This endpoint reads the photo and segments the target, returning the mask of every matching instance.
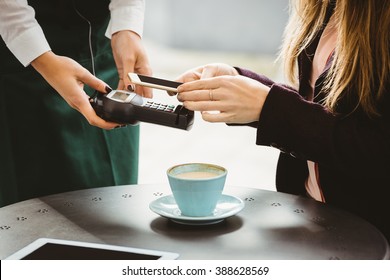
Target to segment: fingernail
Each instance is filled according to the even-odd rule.
[[[133,92],[134,90],[134,86],[132,85],[128,85],[127,88],[128,90]]]
[[[105,89],[106,93],[110,93],[112,90],[108,85],[105,87]]]
[[[122,124],[124,125],[119,125],[114,128],[115,129],[123,128],[127,126],[126,124]]]

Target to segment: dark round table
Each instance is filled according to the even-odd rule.
[[[91,242],[173,252],[179,253],[179,259],[214,259],[218,260],[229,259],[284,259],[306,260],[314,259],[389,259],[390,254],[389,245],[383,235],[374,227],[363,219],[339,209],[305,198],[276,192],[250,188],[227,186],[223,193],[240,198],[246,203],[244,209],[219,223],[210,225],[185,225],[176,223],[151,211],[148,205],[153,201],[171,193],[168,185],[132,185],[98,188],[64,193],[28,200],[0,208],[0,256],[2,260],[40,237]]]

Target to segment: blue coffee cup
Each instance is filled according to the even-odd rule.
[[[168,169],[167,172],[169,182],[173,196],[180,210],[182,215],[194,217],[203,217],[212,215],[222,194],[227,176],[227,170],[223,167],[217,165],[205,163],[187,163],[174,166]]]

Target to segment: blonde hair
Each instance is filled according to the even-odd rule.
[[[335,25],[338,31],[338,36],[333,61],[324,86],[328,93],[323,103],[334,112],[338,102],[343,95],[357,100],[356,106],[361,108],[368,116],[372,117],[380,115],[377,103],[389,89],[389,72],[390,66],[389,47],[390,17],[390,1],[376,0],[337,0],[334,9]],[[323,23],[326,17],[326,12],[331,4],[331,0],[290,0],[291,15],[284,34],[284,41],[280,56],[283,60],[286,74],[291,82],[297,84],[297,59],[299,55],[312,41],[320,31],[324,28]]]

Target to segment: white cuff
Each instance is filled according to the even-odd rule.
[[[38,25],[28,29],[12,40],[12,41],[8,42],[7,46],[10,50],[16,57],[25,67],[29,65],[32,61],[44,53],[51,50],[51,49],[40,26]]]
[[[138,7],[132,6],[134,7],[127,7],[116,9],[111,11],[111,19],[105,34],[105,36],[111,39],[111,35],[119,31],[126,30],[130,30],[137,33],[141,38],[143,34],[144,16],[144,11],[143,7]]]

